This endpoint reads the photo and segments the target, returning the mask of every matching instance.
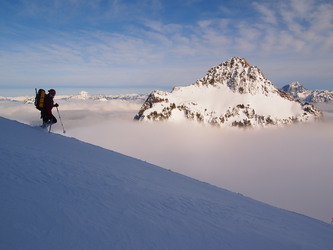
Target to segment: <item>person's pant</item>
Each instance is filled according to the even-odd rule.
[[[57,119],[51,114],[43,114],[42,112],[42,116],[41,114],[43,121],[43,123],[53,123],[51,124],[57,123]]]

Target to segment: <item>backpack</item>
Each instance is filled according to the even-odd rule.
[[[45,90],[43,89],[39,89],[37,93],[37,89],[35,89],[36,93],[36,95],[34,104],[36,108],[36,109],[41,110],[42,110],[44,106],[45,94]]]

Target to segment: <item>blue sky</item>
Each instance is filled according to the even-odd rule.
[[[234,56],[245,57],[250,64],[258,66],[269,80],[279,87],[298,80],[308,89],[333,89],[333,2],[329,0],[252,1],[240,0],[185,0],[181,1],[163,0],[47,0],[0,0],[0,87],[42,87],[46,85],[54,88],[67,87],[94,87],[169,88],[191,84],[205,75],[209,69]]]

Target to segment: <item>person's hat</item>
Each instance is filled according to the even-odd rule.
[[[53,96],[57,95],[56,94],[56,91],[53,89],[48,90],[48,92]]]

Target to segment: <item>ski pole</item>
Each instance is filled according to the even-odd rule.
[[[63,131],[63,133],[67,133],[66,132],[64,128],[64,127],[60,114],[58,107],[56,107],[58,114],[61,124]]]

